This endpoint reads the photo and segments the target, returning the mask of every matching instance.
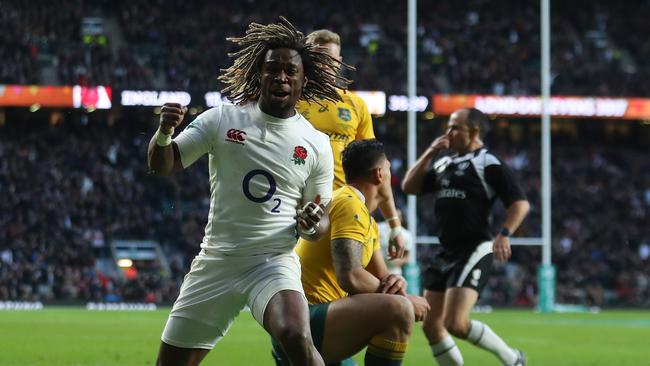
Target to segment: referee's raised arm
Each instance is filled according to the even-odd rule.
[[[167,176],[177,171],[182,170],[180,155],[177,145],[172,141],[172,137],[176,128],[182,123],[187,108],[177,103],[165,103],[161,109],[159,126],[156,132],[150,141],[148,148],[148,165],[150,173],[159,176]]]
[[[412,167],[407,172],[402,183],[402,190],[407,194],[420,194],[422,191],[422,183],[425,172],[433,159],[443,150],[449,148],[449,138],[448,134],[444,134],[435,139],[432,143],[418,159]]]

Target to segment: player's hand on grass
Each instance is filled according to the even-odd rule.
[[[509,239],[507,236],[497,235],[497,236],[493,243],[493,255],[497,261],[504,262],[508,260],[512,254]]]
[[[420,296],[408,295],[407,297],[411,302],[413,304],[415,317],[415,321],[423,321],[427,314],[430,310],[430,306],[426,299]]]
[[[406,240],[403,235],[401,226],[391,229],[389,240],[388,251],[388,256],[389,260],[403,258],[405,253]]]
[[[399,295],[406,296],[406,292],[407,282],[402,276],[394,274],[389,274],[380,280],[380,286],[378,292],[382,293],[391,294],[395,294]]]
[[[314,201],[309,202],[302,207],[303,208],[297,210],[296,220],[297,222],[297,228],[300,233],[307,235],[312,235],[316,233],[319,226],[320,221],[324,213],[325,207],[320,204],[320,195],[317,195]]]
[[[176,127],[178,127],[182,122],[185,114],[187,110],[187,107],[183,107],[178,103],[166,103],[161,107],[160,120],[160,129],[164,134],[169,135],[173,134]]]

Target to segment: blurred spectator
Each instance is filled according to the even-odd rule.
[[[316,6],[303,2],[295,2],[288,6],[279,0],[232,3],[225,12],[222,3],[197,0],[90,1],[86,0],[25,2],[16,0],[5,0],[0,18],[0,27],[7,32],[0,33],[0,83],[38,84],[43,77],[42,68],[49,64],[57,67],[59,84],[104,84],[119,88],[150,88],[219,90],[220,86],[216,79],[220,69],[229,66],[227,53],[230,49],[225,37],[237,34],[251,21],[266,23],[284,15],[305,33],[320,28],[337,29],[341,35],[347,62],[356,66],[354,89],[406,93],[406,2],[364,0],[344,3],[327,1]],[[419,47],[417,67],[419,94],[440,93],[539,94],[540,33],[538,4],[513,0],[469,0],[460,8],[453,1],[419,1],[417,40]],[[650,95],[650,83],[644,82],[650,75],[650,47],[643,36],[649,32],[650,2],[643,0],[616,2],[599,0],[587,2],[556,2],[551,6],[552,93],[568,95],[640,96]],[[107,22],[117,20],[119,27],[105,31],[108,40],[106,44],[87,44],[82,41],[81,24],[83,16],[98,15]]]
[[[153,127],[146,118],[129,111],[129,120],[108,123],[105,117],[86,117],[86,124],[69,116],[61,125],[9,122],[0,128],[0,300],[107,300],[172,301],[191,258],[197,253],[209,204],[205,173],[200,164],[173,178],[161,180],[146,175],[144,153]],[[269,22],[284,14],[305,33],[318,28],[338,29],[347,61],[355,66],[353,89],[375,89],[402,94],[406,87],[406,3],[386,1],[325,2],[316,7],[307,2],[293,2],[289,8],[277,0],[266,1],[252,0],[230,4],[226,12],[220,3],[195,0],[92,1],[80,0],[1,0],[0,25],[0,84],[40,84],[50,69],[60,84],[108,84],[117,88],[149,89],[154,88],[220,90],[215,76],[228,64],[229,43],[223,38],[240,33],[249,21]],[[646,228],[650,211],[650,161],[639,133],[632,131],[618,138],[600,126],[575,133],[557,133],[553,138],[553,258],[558,269],[557,296],[559,302],[650,306],[650,234]],[[516,94],[539,94],[539,5],[512,0],[470,0],[460,7],[451,1],[419,1],[418,30],[418,94],[427,95],[438,92]],[[600,1],[552,3],[552,43],[553,93],[569,95],[650,96],[650,43],[644,39],[650,31],[650,2],[644,0],[618,2]],[[171,264],[171,280],[149,274],[132,281],[96,270],[96,261],[106,255],[105,244],[122,238],[160,241]],[[539,144],[535,141],[518,140],[500,130],[490,147],[507,161],[520,176],[532,207],[529,216],[516,234],[523,236],[541,236]],[[536,302],[536,270],[541,250],[527,247],[514,249],[514,262],[499,269],[482,298],[494,304],[530,304]],[[405,208],[406,199],[399,191],[400,179],[407,167],[403,146],[406,134],[403,121],[388,116],[375,124],[377,136],[384,142],[392,161],[396,204]],[[81,35],[82,17],[97,14],[118,26],[107,32],[108,44],[84,44]],[[419,205],[418,235],[432,234],[433,211],[428,205]],[[420,144],[428,144],[435,122],[419,124]],[[495,207],[495,216],[503,215],[503,207]],[[421,246],[418,256],[426,255],[427,247]]]
[[[146,173],[145,151],[156,118],[133,111],[123,121],[120,117],[109,124],[101,114],[93,113],[85,125],[78,116],[69,116],[64,123],[53,126],[33,120],[9,119],[8,123],[0,128],[0,300],[58,300],[115,301],[120,300],[169,302],[174,299],[186,268],[198,251],[209,203],[202,162],[175,177],[164,179],[153,178]],[[553,160],[553,260],[557,268],[557,298],[559,302],[580,303],[599,306],[607,304],[649,306],[650,284],[650,232],[646,229],[650,205],[644,198],[650,186],[646,176],[650,168],[650,159],[640,145],[604,140],[588,125],[583,139],[570,139],[561,134],[554,135]],[[95,263],[108,255],[105,245],[114,239],[150,239],[161,243],[169,262],[172,276],[167,279],[155,274],[141,273],[132,281],[116,273],[101,273]],[[529,305],[536,302],[536,270],[541,257],[539,247],[515,247],[512,262],[497,269],[497,274],[489,285],[483,300],[492,304]],[[488,144],[509,162],[522,161],[519,174],[533,207],[518,236],[540,236],[539,155],[536,142],[524,140],[518,143]],[[378,138],[385,142],[392,160],[405,161],[401,140],[404,124],[387,117],[376,122]],[[407,167],[394,164],[396,200],[403,208],[404,197],[399,190],[399,180]],[[419,204],[419,224],[431,222],[432,207]],[[433,234],[433,227],[418,227],[418,235]],[[419,246],[418,257],[426,256],[429,246]],[[421,136],[435,136],[430,130],[423,130]],[[503,214],[502,209],[496,208],[495,215]]]

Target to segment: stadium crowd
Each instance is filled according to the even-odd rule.
[[[170,179],[155,179],[146,173],[145,150],[154,126],[152,118],[132,112],[126,118],[99,114],[68,116],[63,124],[9,121],[0,127],[0,300],[145,301],[172,302],[191,258],[197,253],[209,204],[204,166],[196,166]],[[218,90],[217,74],[228,64],[225,36],[238,34],[251,21],[266,22],[275,20],[280,12],[305,31],[326,27],[341,33],[344,59],[355,67],[353,88],[401,93],[406,88],[406,4],[386,1],[322,2],[317,7],[307,2],[249,1],[230,4],[227,12],[217,3],[194,0],[94,1],[75,0],[33,1],[1,0],[0,23],[0,84],[104,84],[119,88],[150,88]],[[650,306],[650,233],[646,230],[650,215],[650,160],[643,150],[644,142],[605,144],[602,136],[579,139],[556,134],[553,149],[553,258],[558,270],[557,301],[593,305],[623,305]],[[472,0],[461,8],[448,1],[419,1],[418,58],[419,93],[427,96],[437,92],[515,94],[539,93],[539,9],[524,2],[509,0]],[[553,93],[567,95],[650,96],[650,48],[644,37],[649,28],[650,1],[633,0],[624,2],[589,1],[554,3],[552,13]],[[499,267],[481,300],[491,304],[528,305],[535,303],[537,266],[541,251],[533,247],[518,247],[511,262]],[[160,242],[169,260],[170,274],[143,273],[130,280],[97,264],[110,255],[106,244],[115,239],[152,239]],[[494,149],[519,173],[532,205],[532,212],[518,232],[518,236],[540,236],[539,146],[529,138],[515,143],[499,135]],[[391,116],[376,122],[376,132],[391,154],[397,203],[403,207],[406,201],[398,186],[405,170],[403,123]],[[103,20],[107,44],[82,41],[82,18],[100,15]],[[433,213],[423,197],[420,204],[418,234],[433,234]],[[419,254],[424,257],[433,246],[421,246]],[[433,137],[436,131],[423,129],[419,135]]]
[[[0,300],[135,301],[170,302],[176,296],[183,274],[199,247],[209,203],[205,159],[181,174],[165,179],[151,177],[146,170],[145,151],[155,120],[154,116],[134,112],[110,119],[99,114],[68,116],[65,122],[53,126],[45,122],[9,120],[0,130]],[[601,144],[597,137],[581,140],[554,136],[553,165],[553,256],[558,275],[557,288],[558,301],[594,305],[650,306],[650,235],[645,228],[650,212],[650,158],[641,153],[643,145]],[[513,261],[498,268],[482,299],[492,305],[533,305],[536,300],[536,271],[541,252],[536,247],[515,247]],[[497,137],[494,150],[509,163],[520,177],[531,201],[532,212],[519,231],[518,236],[536,236],[540,235],[539,166],[538,146],[528,139],[515,143]],[[148,271],[129,280],[113,267],[99,266],[97,262],[110,257],[107,244],[113,239],[154,240],[160,243],[170,264],[170,273]],[[376,121],[376,134],[387,142],[395,175],[394,184],[398,205],[406,201],[398,186],[406,168],[398,139],[404,125],[393,116]],[[433,233],[431,206],[421,197],[418,230],[420,235]],[[424,245],[419,247],[419,257],[423,256],[436,247]],[[502,208],[497,207],[495,215],[502,215]]]
[[[117,88],[159,88],[189,90],[214,90],[220,88],[216,78],[220,69],[228,66],[226,36],[239,34],[250,21],[269,22],[283,14],[305,32],[320,28],[335,29],[342,37],[342,52],[347,62],[357,67],[354,89],[363,90],[383,90],[390,93],[404,93],[406,86],[406,4],[388,1],[322,2],[317,6],[306,2],[249,1],[230,4],[226,12],[220,3],[195,0],[95,1],[39,1],[35,4],[13,0],[4,0],[0,28],[7,30],[0,35],[0,83],[43,83],[105,85]],[[512,0],[472,0],[460,8],[452,2],[424,0],[418,3],[418,85],[420,94],[443,93],[483,93],[529,95],[539,93],[539,8],[528,3]],[[641,96],[650,94],[650,86],[644,82],[650,76],[649,49],[643,37],[648,31],[647,19],[650,15],[650,4],[647,0],[613,1],[554,2],[552,9],[552,45],[553,93],[566,95]],[[107,43],[83,41],[81,25],[83,17],[102,17]],[[47,73],[48,66],[57,70],[54,76]]]

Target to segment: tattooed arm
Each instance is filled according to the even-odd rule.
[[[334,268],[337,280],[342,289],[350,294],[367,293],[376,293],[380,287],[380,280],[361,266],[362,261],[363,245],[359,242],[351,239],[343,238],[333,239],[331,246],[331,250]]]

